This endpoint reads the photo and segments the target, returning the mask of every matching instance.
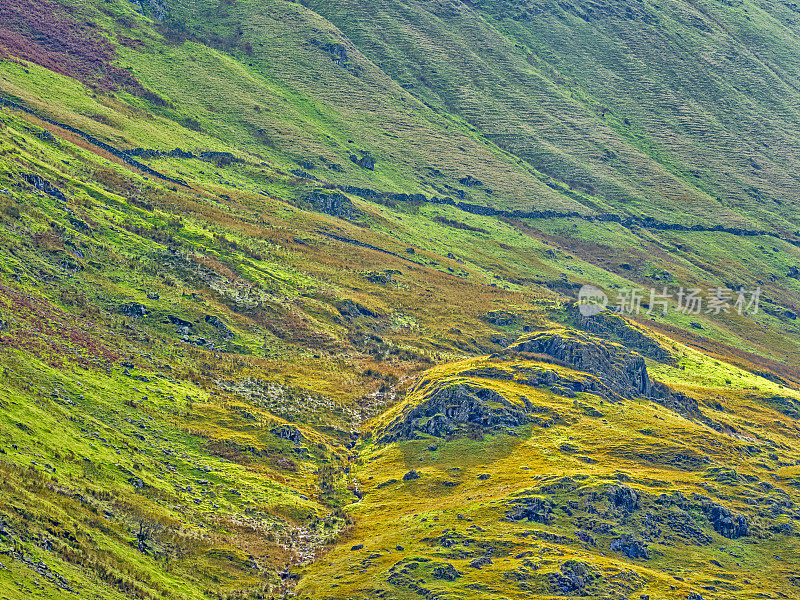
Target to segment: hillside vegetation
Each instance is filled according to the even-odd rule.
[[[800,10],[791,3],[734,1],[410,2],[227,0],[209,3],[190,0],[7,0],[0,13],[0,598],[430,598],[794,598],[800,593],[800,511],[800,218],[798,203]],[[649,289],[760,290],[758,307],[693,313],[655,305]],[[574,301],[583,285],[597,286],[615,302],[633,287],[644,290],[640,314],[583,316]]]

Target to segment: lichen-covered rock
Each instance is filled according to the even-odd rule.
[[[683,415],[699,415],[699,410],[696,401],[678,392],[674,392],[661,382],[652,380],[649,376],[644,359],[641,355],[615,342],[594,337],[584,332],[564,329],[556,332],[540,332],[524,338],[509,348],[508,353],[519,352],[546,355],[576,370],[588,373],[597,378],[606,387],[623,398],[649,398]]]
[[[556,572],[548,574],[551,587],[556,594],[561,595],[587,595],[586,588],[591,585],[594,581],[600,578],[600,576],[596,569],[580,561],[570,560],[562,564],[560,568],[560,572]]]
[[[608,499],[614,506],[627,512],[631,512],[638,509],[640,497],[639,493],[625,485],[615,485],[609,487],[606,493]]]
[[[510,520],[517,521],[525,520],[544,524],[551,523],[554,519],[553,510],[554,504],[550,501],[535,497],[527,497],[513,501],[513,507],[505,513]]]
[[[403,411],[384,431],[381,441],[390,442],[399,439],[410,439],[416,437],[421,433],[437,436],[447,435],[463,425],[473,425],[487,428],[502,427],[516,428],[526,423],[528,419],[525,407],[509,401],[500,394],[492,389],[464,383],[450,383],[440,387],[435,387],[427,393],[422,402],[415,406],[408,405]]]
[[[432,575],[434,578],[448,581],[455,581],[461,574],[451,563],[446,563],[436,566],[432,571]]]
[[[650,559],[650,550],[643,541],[627,534],[626,534],[612,540],[610,547],[612,551],[616,551],[621,552],[630,558],[635,559]]]

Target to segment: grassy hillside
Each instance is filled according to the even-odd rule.
[[[800,238],[796,205],[796,12],[788,5],[744,3],[381,3],[170,0],[152,3],[12,0],[0,6],[0,563],[0,596],[7,598],[360,598],[685,597],[721,598],[794,597],[797,587],[798,412],[800,405]],[[649,289],[761,289],[758,311],[649,311]],[[640,315],[580,317],[572,301],[585,283],[604,289],[613,303],[630,287],[646,290]]]
[[[594,197],[605,208],[672,221],[747,223],[760,222],[795,235],[797,182],[793,161],[798,115],[796,108],[798,67],[796,13],[789,5],[752,2],[679,2],[666,5],[653,2],[497,2],[491,0],[474,4],[408,3],[399,11],[394,3],[314,2],[307,4],[341,28],[367,56],[377,63],[404,87],[439,111],[457,114],[502,148],[526,160],[533,168]]]

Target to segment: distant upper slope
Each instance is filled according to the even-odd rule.
[[[754,3],[675,3],[665,7],[648,2],[549,2],[409,3],[348,1],[291,3],[268,0],[239,0],[214,3],[178,0],[141,6],[120,1],[101,6],[72,1],[46,19],[22,0],[2,6],[4,54],[24,58],[125,96],[141,108],[181,124],[180,129],[161,136],[161,144],[196,142],[200,132],[295,171],[299,164],[323,168],[312,175],[324,181],[453,198],[470,203],[508,209],[650,217],[662,222],[773,231],[796,239],[798,228],[797,138],[800,134],[798,33],[796,12],[789,7]],[[99,133],[127,141],[124,124],[99,120]],[[44,95],[48,85],[22,78],[5,82]],[[71,58],[56,68],[51,57],[62,49]],[[75,31],[88,42],[80,48],[74,36],[57,34],[60,29]]]
[[[406,89],[440,111],[458,114],[488,138],[559,181],[598,196],[598,202],[623,212],[704,222],[760,222],[797,231],[797,137],[800,126],[798,76],[800,72],[800,14],[787,3],[749,2],[625,2],[612,0],[556,2],[552,0],[451,2],[337,1],[309,0],[308,5],[340,27],[363,52]]]

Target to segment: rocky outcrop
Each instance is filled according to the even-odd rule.
[[[321,49],[330,54],[331,58],[335,64],[342,66],[346,66],[348,59],[346,46],[340,42],[329,42],[321,46]]]
[[[379,317],[380,314],[364,306],[359,303],[349,299],[345,299],[336,303],[336,308],[343,317],[350,318],[368,317],[375,318]]]
[[[484,318],[488,323],[499,326],[512,326],[518,324],[519,320],[519,316],[511,312],[500,310],[487,312]]]
[[[489,565],[494,563],[489,556],[485,555],[474,559],[469,563],[470,568],[480,569],[484,566]]]
[[[55,198],[67,203],[67,199],[63,192],[49,181],[36,174],[30,173],[32,174],[23,173],[22,177],[28,184],[45,193]]]
[[[146,316],[148,312],[147,308],[143,305],[135,302],[130,302],[132,303],[127,303],[120,306],[119,309],[120,314],[134,318],[137,318]]]
[[[747,518],[743,515],[734,513],[729,509],[721,505],[708,501],[703,501],[702,507],[714,529],[724,537],[731,539],[747,536],[749,531]]]
[[[488,428],[516,428],[526,423],[528,419],[525,407],[514,404],[492,389],[464,383],[452,383],[429,390],[421,403],[415,406],[406,406],[402,413],[384,430],[381,441],[390,442],[399,439],[410,439],[422,434],[442,436],[452,433],[461,426],[472,425]]]
[[[230,165],[236,162],[242,162],[236,156],[229,152],[213,151],[204,151],[199,154],[200,161],[211,162],[221,167]]]
[[[512,508],[506,512],[506,517],[513,521],[520,521],[524,520],[544,524],[548,524],[554,520],[553,510],[554,506],[552,501],[546,500],[536,497],[525,497],[512,502]]]
[[[558,595],[587,595],[586,588],[591,585],[594,581],[601,578],[596,568],[580,561],[570,560],[561,565],[560,572],[549,573],[548,577],[550,585],[554,593]]]
[[[617,551],[625,554],[628,558],[637,559],[650,559],[650,550],[643,541],[632,536],[625,534],[611,541],[610,547],[612,551]]]
[[[434,578],[447,581],[454,581],[461,576],[461,573],[455,569],[453,565],[449,563],[443,563],[445,564],[438,565],[434,567],[431,573]]]
[[[601,397],[613,402],[617,402],[625,399],[594,377],[585,377],[581,378],[565,376],[554,369],[550,369],[543,367],[514,366],[515,380],[519,383],[536,388],[548,388],[556,394],[566,397],[576,397],[578,393],[587,392]]]
[[[176,326],[176,331],[181,335],[188,335],[189,330],[193,328],[194,324],[181,318],[171,314],[168,314],[167,317],[168,322]]]
[[[355,164],[365,169],[370,170],[374,170],[375,166],[375,161],[373,157],[368,153],[364,153],[360,158],[355,155],[350,155],[350,160]]]
[[[204,319],[208,324],[217,329],[223,338],[227,339],[231,339],[235,337],[233,333],[227,326],[225,322],[220,318],[214,315],[210,315],[206,314]]]
[[[336,192],[331,193],[319,192],[313,192],[303,199],[312,206],[316,210],[335,217],[346,219],[351,219],[357,212],[351,200],[343,194]]]
[[[483,182],[469,174],[459,180],[459,183],[465,186],[469,187],[482,186]]]
[[[522,352],[548,356],[576,370],[586,372],[594,376],[606,387],[623,398],[648,398],[684,415],[699,415],[699,410],[696,401],[678,392],[674,392],[662,383],[650,379],[644,359],[641,355],[617,343],[595,337],[580,331],[567,329],[554,332],[545,332],[534,334],[523,339],[507,349],[506,353]]]
[[[616,508],[624,510],[626,512],[632,512],[639,508],[640,496],[638,492],[625,485],[615,485],[609,487],[606,493],[607,498]]]
[[[586,372],[595,376],[611,389],[626,398],[643,397],[651,397],[654,392],[653,383],[649,377],[643,357],[617,344],[600,340],[576,331],[565,331],[557,333],[542,333],[533,335],[511,347],[511,351],[523,352],[547,355],[577,370]]]
[[[403,481],[409,481],[421,478],[419,474],[416,470],[412,469],[412,470],[408,472],[403,475]]]
[[[581,314],[577,304],[573,304],[566,309],[571,322],[577,327],[601,338],[617,341],[626,347],[656,361],[667,363],[672,363],[675,359],[670,352],[657,341],[626,320],[622,316],[609,311],[603,311],[596,315],[588,316]]]
[[[271,429],[271,431],[275,436],[285,440],[290,441],[296,445],[300,444],[303,439],[303,435],[297,427],[290,425],[284,425]]]

